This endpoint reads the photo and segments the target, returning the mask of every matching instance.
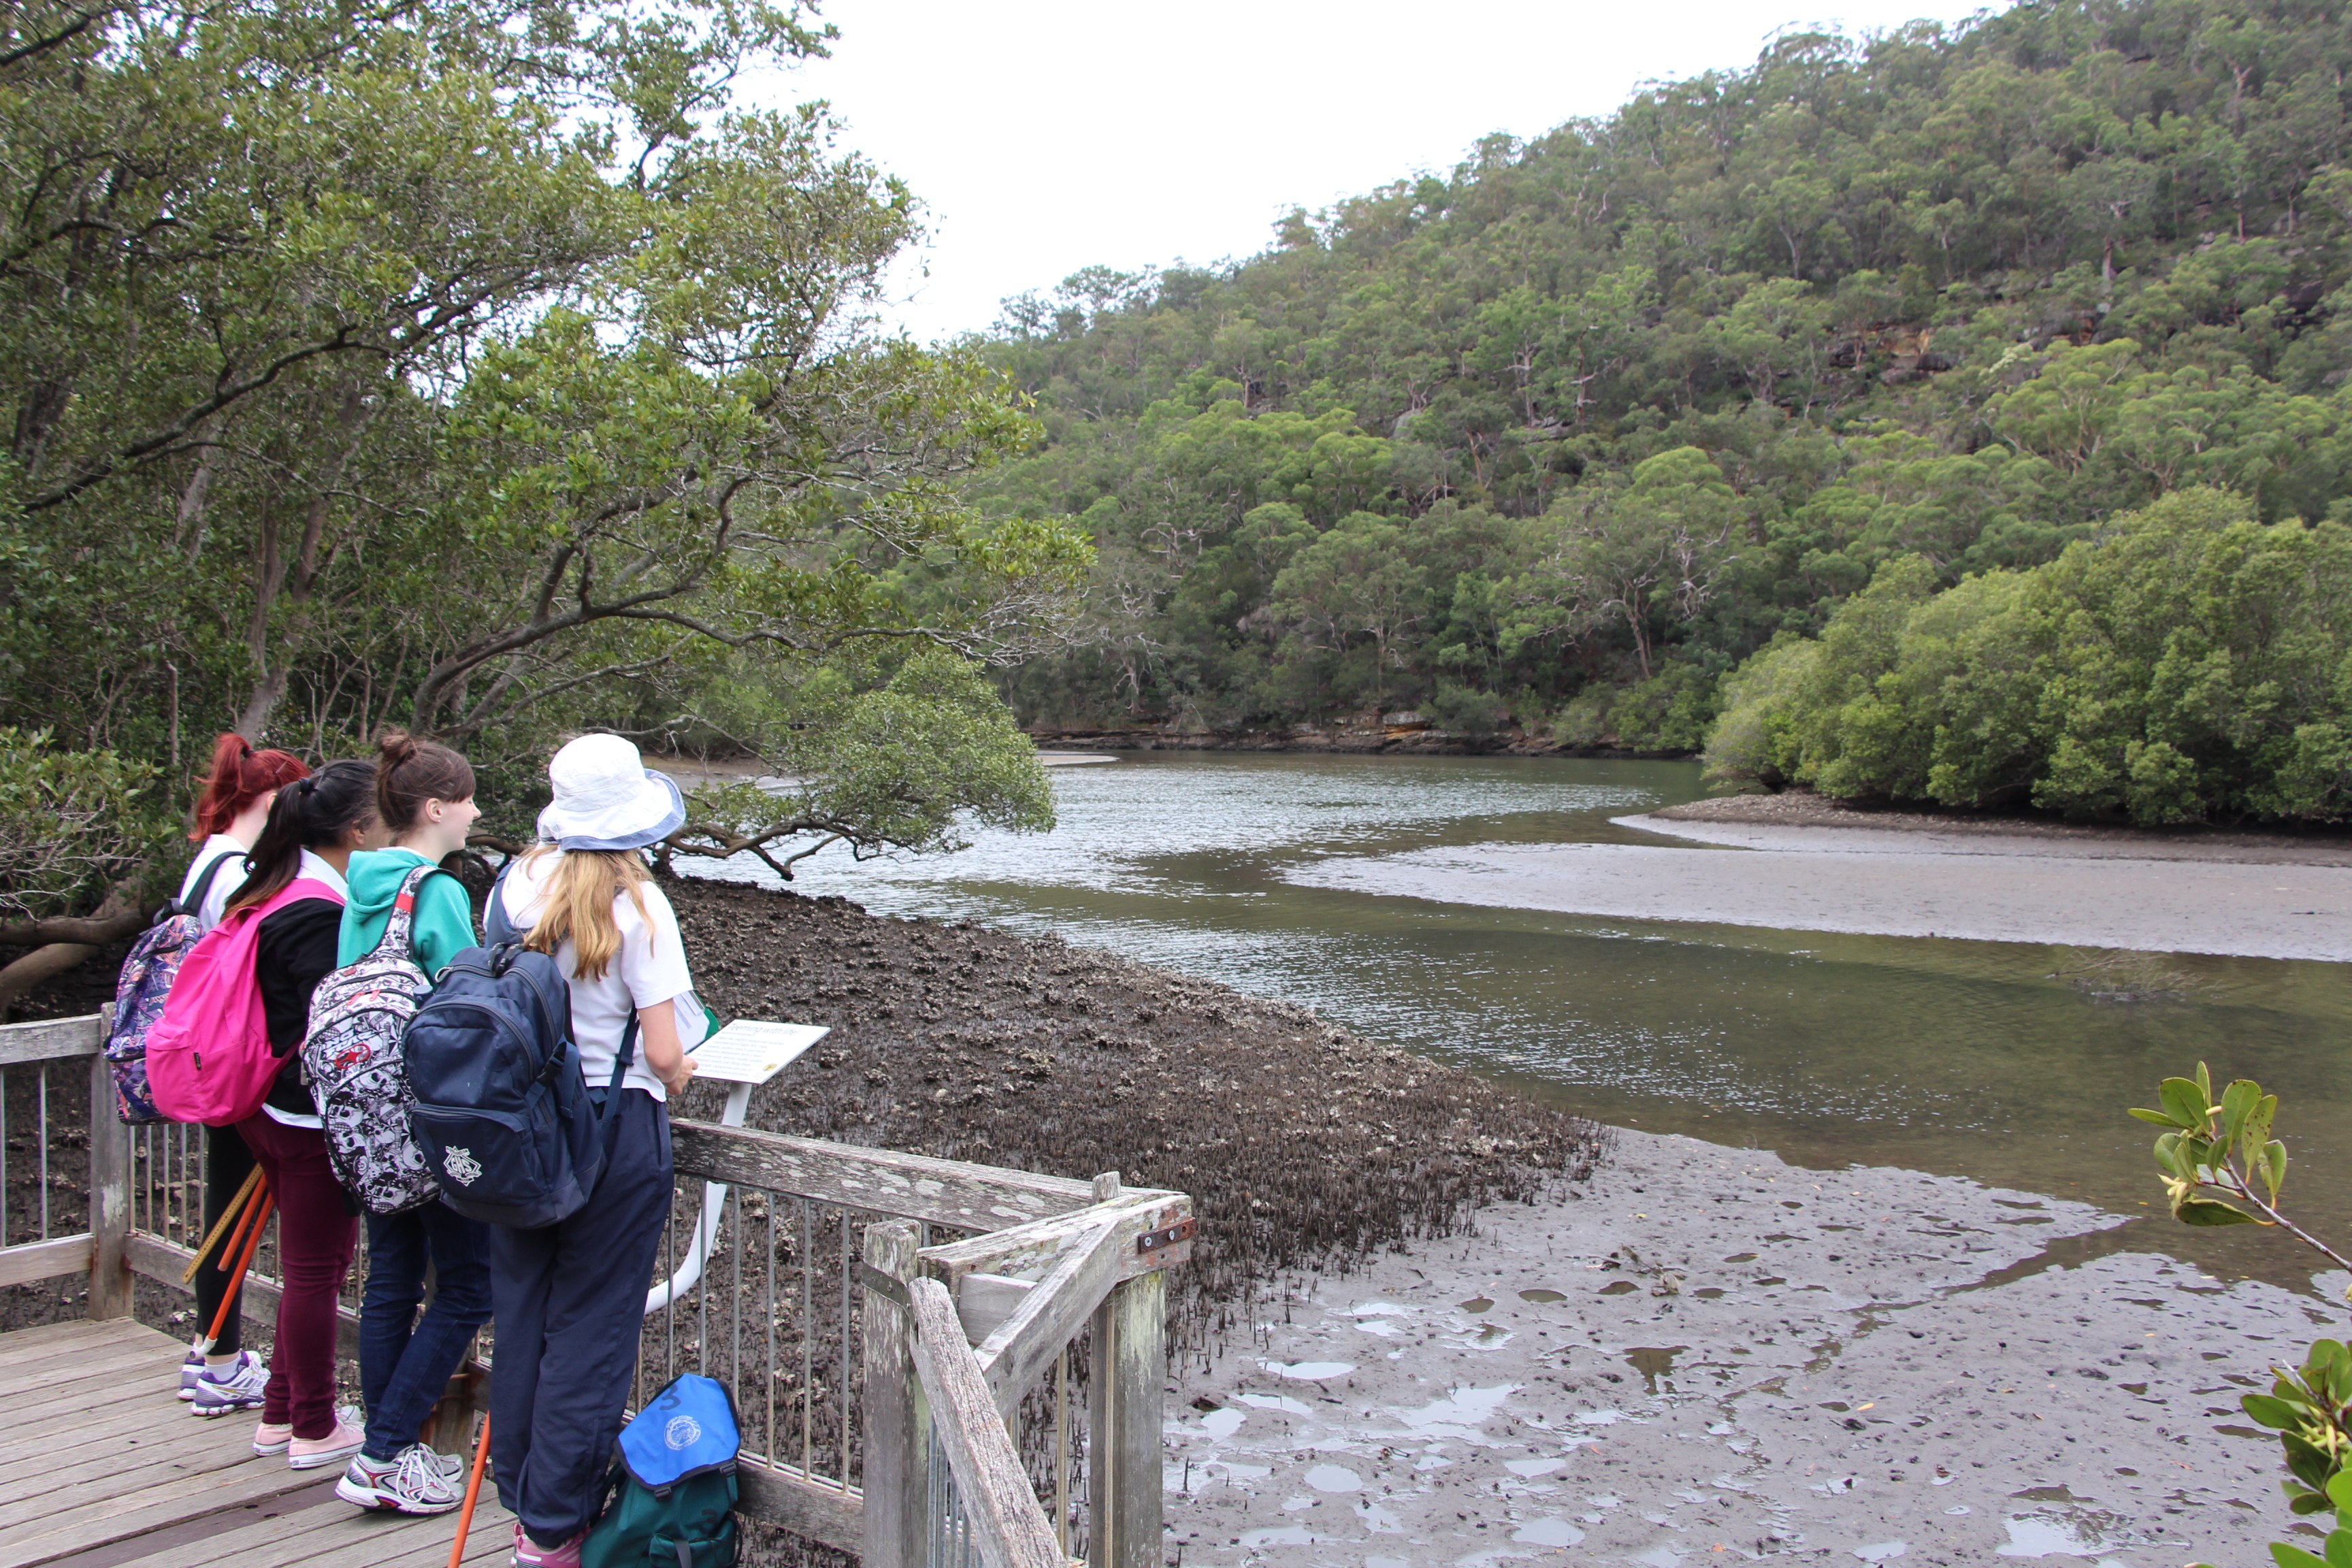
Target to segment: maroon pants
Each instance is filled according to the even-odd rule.
[[[305,1439],[325,1438],[334,1431],[338,1299],[353,1255],[358,1226],[330,1164],[323,1131],[284,1125],[260,1111],[236,1125],[269,1184],[278,1221],[279,1269],[283,1287],[262,1420],[269,1425],[291,1424],[294,1436]]]

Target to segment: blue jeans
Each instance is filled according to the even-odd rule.
[[[667,1106],[641,1089],[625,1089],[614,1113],[610,1158],[585,1207],[555,1226],[526,1230],[491,1226],[493,1280],[499,1330],[491,1379],[491,1458],[499,1497],[535,1542],[558,1546],[585,1530],[597,1510],[634,1377],[645,1303],[672,1196],[672,1152]]]
[[[367,1215],[370,1258],[362,1313],[361,1362],[362,1394],[368,1414],[363,1451],[370,1458],[386,1462],[415,1442],[478,1328],[491,1318],[488,1227],[436,1203],[392,1216]],[[433,1301],[420,1321],[416,1315],[429,1259],[436,1281]]]

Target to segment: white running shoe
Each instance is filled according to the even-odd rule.
[[[191,1414],[199,1417],[215,1418],[260,1407],[270,1376],[257,1355],[248,1360],[242,1353],[237,1362],[224,1369],[206,1368],[198,1377],[190,1403]]]
[[[435,1515],[457,1508],[463,1494],[436,1461],[439,1457],[421,1444],[412,1444],[389,1461],[377,1461],[362,1453],[353,1458],[335,1489],[337,1498],[365,1509],[412,1515]]]
[[[177,1398],[184,1402],[193,1402],[198,1384],[207,1368],[206,1358],[201,1353],[192,1349],[181,1365]],[[243,1350],[236,1353],[232,1365],[237,1367],[248,1365],[258,1368],[263,1364],[257,1353],[249,1350]]]
[[[340,1466],[359,1454],[363,1442],[363,1415],[356,1406],[338,1407],[335,1426],[327,1436],[316,1439],[291,1438],[288,1452],[289,1468],[299,1470]]]

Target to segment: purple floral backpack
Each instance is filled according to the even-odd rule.
[[[171,987],[184,960],[203,934],[198,918],[213,883],[226,863],[242,858],[235,851],[223,851],[204,870],[185,899],[168,901],[131,949],[118,980],[113,1024],[103,1050],[116,1088],[118,1114],[124,1124],[140,1125],[169,1121],[154,1106],[147,1072],[146,1055],[148,1034],[162,1016]]]

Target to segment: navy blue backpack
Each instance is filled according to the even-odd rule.
[[[635,1047],[636,1021],[630,1019],[601,1110],[592,1101],[571,1029],[569,985],[553,958],[513,943],[467,949],[454,958],[402,1036],[403,1066],[415,1101],[409,1114],[411,1132],[448,1206],[478,1221],[517,1228],[540,1228],[561,1222],[585,1205],[607,1161],[606,1129]]]

